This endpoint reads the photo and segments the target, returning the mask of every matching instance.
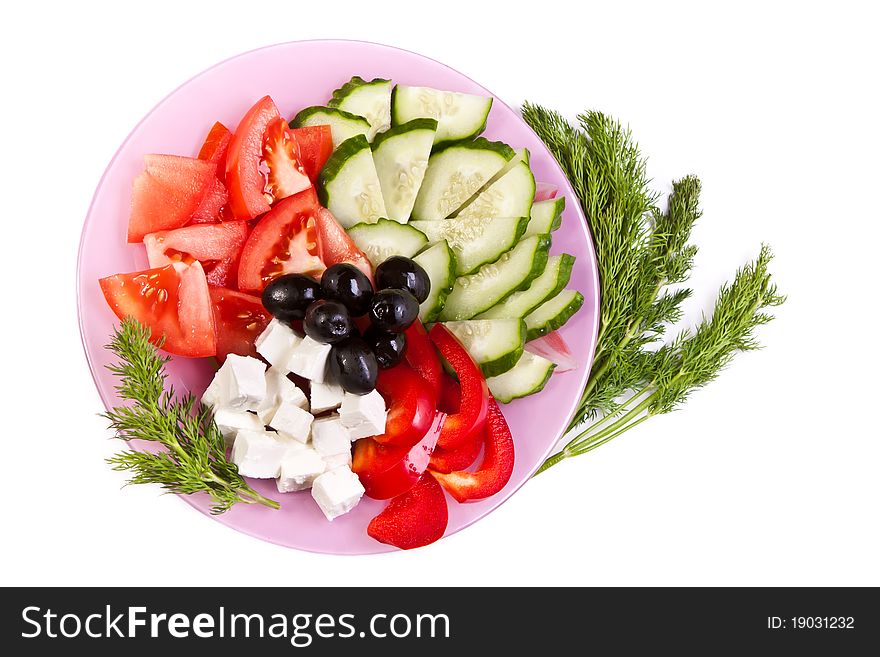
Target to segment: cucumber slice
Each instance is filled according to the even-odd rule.
[[[447,322],[444,324],[460,341],[474,359],[480,366],[484,376],[489,377],[500,375],[514,367],[523,354],[526,334],[525,324],[521,319],[473,320]]]
[[[487,383],[492,394],[497,401],[503,403],[508,403],[514,399],[524,397],[542,391],[556,366],[552,361],[525,351],[515,366],[506,372],[498,376],[488,378]]]
[[[484,265],[474,274],[458,278],[440,316],[441,320],[446,321],[470,319],[494,305],[514,292],[526,287],[543,272],[546,266],[551,242],[548,235],[538,235],[522,240],[510,251],[503,254],[496,262]]]
[[[437,126],[437,121],[433,119],[415,119],[377,135],[372,144],[373,158],[385,203],[388,218],[404,224],[408,221],[427,168]]]
[[[557,198],[533,203],[531,211],[531,215],[528,227],[525,234],[529,235],[545,233],[549,233],[556,230],[560,227],[565,206],[565,197],[559,197]]]
[[[427,170],[412,211],[412,218],[420,220],[443,220],[456,210],[476,192],[516,154],[512,148],[500,142],[491,142],[481,137],[473,141],[454,144],[435,152],[430,158]]]
[[[566,289],[544,303],[525,317],[528,332],[526,340],[533,340],[561,327],[580,309],[584,302],[584,296],[579,292],[572,289]]]
[[[357,135],[343,142],[332,154],[319,174],[316,186],[320,203],[331,212],[343,227],[349,228],[360,222],[374,223],[386,214],[384,202],[369,143],[364,135]]]
[[[520,161],[504,175],[473,198],[456,215],[460,217],[483,218],[504,216],[529,217],[535,191],[535,184],[534,177],[527,163]]]
[[[546,301],[552,299],[563,290],[569,281],[575,257],[568,254],[550,256],[543,273],[532,282],[528,289],[513,293],[504,300],[478,316],[477,319],[487,319],[520,318],[525,317]]]
[[[334,91],[331,98],[328,102],[328,106],[333,107],[364,117],[370,125],[370,130],[366,137],[371,142],[377,133],[387,130],[391,125],[391,100],[392,82],[386,79],[376,78],[368,82],[359,76],[353,76],[351,80],[338,89]]]
[[[431,282],[431,287],[428,297],[420,306],[419,318],[424,323],[433,322],[440,313],[445,304],[446,299],[453,286],[455,279],[455,257],[445,240],[431,246],[415,256],[413,260],[424,268]]]
[[[290,121],[291,128],[307,127],[317,125],[329,125],[331,129],[332,140],[334,149],[346,140],[360,134],[367,136],[371,129],[368,121],[363,117],[339,109],[320,106],[314,106],[303,109]]]
[[[407,225],[386,219],[380,219],[374,223],[360,223],[347,230],[348,234],[360,250],[367,256],[374,268],[392,255],[400,255],[410,258],[420,251],[427,243],[427,238],[419,231]]]
[[[435,138],[435,144],[471,138],[480,134],[485,128],[488,115],[492,105],[492,98],[454,92],[444,91],[431,88],[397,85],[392,93],[392,120],[394,125],[402,124],[416,118],[432,118],[438,121],[439,126]]]
[[[472,273],[482,265],[497,260],[502,254],[515,246],[527,227],[528,219],[524,217],[495,217],[490,219],[454,218],[438,221],[413,221],[409,224],[426,234],[430,243],[446,241],[455,254],[456,262],[456,274],[460,276]]]

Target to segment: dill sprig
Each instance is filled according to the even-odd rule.
[[[280,505],[254,491],[239,474],[236,466],[226,458],[224,439],[214,421],[209,409],[199,404],[190,392],[178,399],[172,386],[166,386],[165,364],[170,361],[170,356],[160,356],[151,341],[149,329],[132,318],[126,318],[116,330],[108,347],[121,361],[107,367],[121,380],[116,389],[121,398],[134,403],[130,405],[117,406],[104,414],[118,438],[126,441],[141,440],[160,443],[166,450],[153,453],[130,450],[123,451],[108,459],[114,470],[132,472],[129,484],[156,483],[171,493],[186,494],[205,492],[212,497],[212,513],[221,514],[239,502],[260,504],[277,509]]]
[[[580,114],[574,126],[558,113],[530,103],[523,104],[523,117],[556,157],[572,185],[587,218],[596,249],[600,281],[600,326],[593,366],[578,409],[567,431],[580,431],[542,465],[539,473],[566,458],[589,452],[653,416],[677,409],[692,392],[713,380],[737,352],[756,349],[755,329],[773,318],[765,311],[784,302],[766,270],[772,257],[769,247],[763,246],[756,260],[737,271],[733,281],[721,288],[712,315],[694,328],[663,344],[666,327],[682,319],[681,305],[693,292],[682,284],[688,279],[697,250],[689,241],[693,225],[700,217],[699,201],[700,181],[692,175],[675,181],[664,212],[659,210],[646,173],[646,162],[630,132],[615,120],[597,111]]]

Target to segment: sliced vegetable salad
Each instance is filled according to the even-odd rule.
[[[269,96],[259,99],[232,131],[218,122],[211,127],[197,156],[149,154],[133,184],[127,241],[145,244],[150,270],[104,277],[99,283],[116,316],[138,320],[165,351],[183,357],[216,357],[221,366],[202,399],[226,441],[229,457],[244,477],[276,479],[279,494],[308,489],[328,521],[351,510],[363,495],[392,501],[366,528],[374,539],[405,549],[428,544],[444,535],[447,517],[445,490],[459,503],[490,497],[507,485],[514,465],[514,442],[499,405],[541,391],[553,373],[574,367],[566,344],[557,332],[584,304],[582,293],[567,287],[575,260],[570,254],[552,252],[552,234],[561,224],[565,203],[553,187],[534,181],[527,150],[480,137],[490,114],[492,98],[355,77],[333,92],[326,105],[301,108],[288,123]]]

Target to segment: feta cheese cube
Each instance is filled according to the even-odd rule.
[[[289,370],[311,381],[325,382],[328,356],[332,345],[320,343],[307,336],[293,349],[288,365]]]
[[[351,441],[347,429],[342,426],[339,415],[333,414],[328,417],[315,419],[312,425],[312,441],[314,448],[322,457],[326,457],[351,452]]]
[[[352,455],[351,450],[346,451],[346,452],[323,457],[327,472],[328,471],[340,467],[346,467],[350,469],[352,464]]]
[[[252,357],[229,354],[215,377],[220,377],[220,381],[215,405],[242,411],[247,410],[255,410],[264,399],[266,394],[265,364],[259,360]]]
[[[267,391],[265,399],[256,410],[258,416],[264,424],[270,424],[279,406],[286,401],[305,410],[310,409],[304,392],[295,385],[287,376],[286,371],[273,366],[268,369],[266,373]]]
[[[278,408],[274,415],[270,426],[278,432],[282,436],[296,440],[302,443],[306,443],[309,439],[311,427],[314,417],[307,411],[292,403],[284,402]]]
[[[339,412],[342,425],[348,430],[349,436],[352,441],[360,438],[382,434],[385,430],[386,414],[384,399],[376,389],[365,395],[356,395],[346,392],[343,398]]]
[[[240,473],[244,476],[256,478],[277,478],[280,473],[282,459],[294,441],[274,433],[265,431],[239,430],[236,435],[232,451],[232,462],[237,465]]]
[[[214,414],[214,420],[225,440],[227,448],[231,446],[238,431],[243,430],[262,431],[264,428],[264,424],[255,414],[245,411],[238,411],[223,407],[218,407]]]
[[[201,398],[201,403],[205,406],[212,408],[217,407],[220,399],[227,397],[228,384],[225,379],[228,371],[221,368],[215,374],[211,382],[204,392]]]
[[[320,382],[316,381],[312,381],[310,388],[311,409],[314,414],[338,408],[342,402],[344,391],[340,385],[330,381]]]
[[[314,480],[311,491],[312,496],[328,520],[331,521],[335,518],[348,512],[357,505],[364,493],[364,489],[357,475],[347,468],[341,467],[325,472]]]
[[[301,342],[301,338],[289,327],[273,318],[255,342],[256,351],[274,367],[286,369],[294,348]]]
[[[315,479],[325,471],[326,465],[318,452],[308,447],[301,447],[297,449],[287,450],[281,462],[280,475],[277,481],[277,490],[282,493],[297,491],[311,488]]]

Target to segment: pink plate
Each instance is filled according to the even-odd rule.
[[[142,170],[142,155],[152,153],[195,155],[210,126],[218,120],[232,128],[257,99],[269,93],[288,117],[307,106],[324,104],[333,90],[353,76],[390,78],[396,82],[484,95],[493,95],[474,81],[434,60],[389,46],[353,41],[311,41],[280,44],[249,52],[220,63],[190,80],[161,101],[133,130],[110,163],[96,191],[82,234],[77,274],[78,308],[83,345],[98,390],[106,407],[116,404],[115,379],[106,368],[112,357],[104,348],[117,320],[103,299],[97,282],[100,277],[147,268],[144,246],[126,244],[126,228],[132,179]],[[553,377],[543,392],[503,407],[516,441],[516,466],[511,481],[501,493],[477,503],[459,504],[450,498],[448,534],[461,530],[496,508],[528,480],[560,437],[574,411],[592,361],[598,325],[598,277],[595,254],[585,220],[569,184],[548,150],[514,110],[495,98],[484,136],[531,150],[531,165],[537,180],[556,185],[568,201],[561,229],[554,234],[554,253],[568,252],[578,257],[570,285],[582,292],[587,300],[583,309],[561,330],[581,367]],[[365,526],[386,504],[365,498],[353,512],[329,524],[307,493],[277,494],[273,480],[251,482],[258,491],[283,503],[280,511],[240,504],[216,520],[237,530],[280,545],[324,553],[357,554],[385,552],[393,549],[368,537]],[[213,360],[175,358],[169,367],[169,382],[179,390],[202,391],[212,376]],[[182,497],[200,512],[209,513],[208,497],[202,495]]]

